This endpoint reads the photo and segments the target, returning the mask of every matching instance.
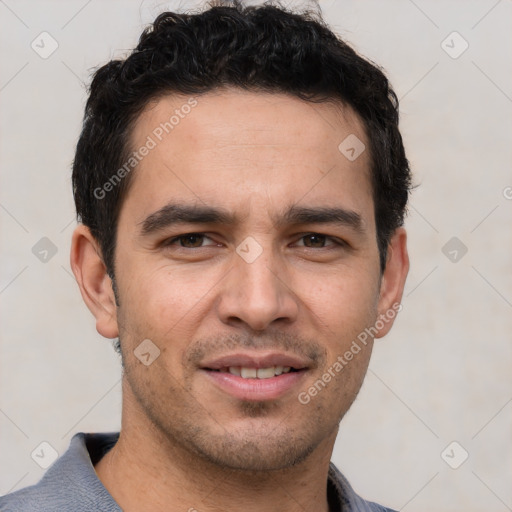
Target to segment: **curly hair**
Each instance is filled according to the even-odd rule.
[[[294,13],[275,5],[268,5],[247,7],[236,1],[229,6],[213,4],[199,14],[164,12],[142,33],[137,46],[124,60],[112,60],[95,72],[90,88],[81,135],[77,144],[72,176],[73,190],[78,220],[88,227],[99,244],[108,273],[113,279],[117,221],[121,206],[133,174],[129,172],[108,194],[96,192],[123,166],[130,152],[130,136],[138,117],[150,101],[167,94],[199,95],[222,87],[233,87],[247,90],[289,94],[310,102],[340,101],[354,110],[363,122],[369,142],[372,187],[381,270],[385,268],[387,248],[392,233],[403,223],[411,182],[411,175],[398,125],[398,99],[381,69],[355,52],[352,48],[331,31],[322,19],[311,12]]]

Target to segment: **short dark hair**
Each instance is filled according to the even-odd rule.
[[[72,176],[73,190],[78,220],[88,227],[99,244],[108,273],[114,278],[114,257],[118,216],[133,173],[120,171],[130,157],[130,137],[136,120],[150,101],[167,94],[197,95],[224,87],[233,87],[247,90],[289,94],[307,101],[322,102],[337,100],[351,107],[363,121],[370,147],[372,184],[381,270],[385,268],[387,249],[391,235],[403,222],[411,181],[410,171],[398,126],[398,100],[385,75],[378,67],[362,57],[331,31],[322,19],[313,12],[293,13],[274,5],[244,7],[238,0],[229,5],[210,5],[207,10],[194,14],[162,13],[142,34],[136,48],[123,60],[112,60],[95,72],[90,88],[81,135],[77,144]]]

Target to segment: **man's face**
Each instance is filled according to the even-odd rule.
[[[347,107],[310,103],[284,95],[228,90],[197,97],[194,108],[182,108],[190,98],[166,97],[150,105],[136,123],[132,139],[133,151],[146,144],[150,135],[156,144],[138,165],[120,213],[115,256],[115,271],[119,302],[117,318],[125,369],[125,392],[133,398],[132,414],[145,415],[167,439],[222,466],[244,469],[280,469],[302,460],[326,439],[335,436],[338,424],[358,393],[370,359],[371,341],[305,405],[297,397],[319,380],[365,328],[374,325],[381,307],[379,296],[381,281],[369,169],[371,161],[367,150],[352,162],[337,146],[352,133],[369,147],[361,122]],[[160,356],[146,366],[133,353],[144,339],[160,349]],[[167,135],[156,129],[178,110],[181,114]],[[216,218],[205,210],[220,210],[225,217]],[[281,367],[293,367],[278,376]]]

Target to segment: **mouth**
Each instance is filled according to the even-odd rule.
[[[296,372],[301,370],[286,366],[272,366],[265,368],[230,366],[218,370],[210,369],[208,370],[226,373],[239,376],[244,379],[267,379],[291,372]]]
[[[228,355],[206,363],[200,368],[203,375],[221,391],[237,399],[253,401],[275,400],[284,396],[298,386],[310,368],[307,361],[290,355],[277,353],[255,354],[247,354]]]

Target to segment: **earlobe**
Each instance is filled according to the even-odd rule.
[[[88,308],[96,318],[96,329],[103,336],[107,338],[114,338],[118,337],[117,313],[116,304],[111,280],[107,273],[105,265],[101,256],[101,251],[98,243],[91,233],[88,227],[81,224],[75,228],[72,239],[70,258],[71,268],[79,286],[82,297]]]
[[[378,306],[378,318],[382,320],[381,324],[384,324],[376,336],[378,338],[385,336],[391,328],[397,313],[401,308],[400,304],[402,297],[406,279],[409,269],[409,260],[407,248],[407,235],[404,228],[398,228],[391,238],[388,246],[386,266],[382,276]]]

